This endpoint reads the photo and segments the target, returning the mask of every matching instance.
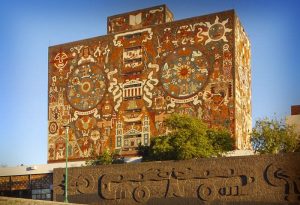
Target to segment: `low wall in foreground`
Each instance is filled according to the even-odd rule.
[[[82,203],[105,205],[112,204],[173,204],[218,204],[222,202],[222,204],[300,204],[300,153],[292,153],[288,154],[235,157],[203,159],[180,161],[152,162],[135,164],[128,164],[73,168],[69,168],[69,202]],[[53,182],[54,199],[57,201],[63,201],[64,188],[64,169],[54,169]]]
[[[18,198],[4,197],[0,197],[0,205],[67,205],[66,203],[57,202],[49,201],[38,200],[24,199]],[[68,205],[72,205],[69,202]],[[74,205],[79,205],[77,204],[73,204]]]

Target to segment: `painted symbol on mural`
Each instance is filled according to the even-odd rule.
[[[51,134],[55,134],[58,128],[58,126],[56,122],[50,122],[49,127],[49,131]]]
[[[66,65],[68,61],[68,57],[66,53],[62,52],[59,52],[54,58],[54,66],[59,69],[63,69]]]
[[[215,41],[224,40],[222,41],[227,42],[226,33],[231,31],[233,30],[225,27],[227,26],[224,26],[228,23],[228,19],[225,20],[221,22],[220,23],[219,18],[217,15],[215,21],[212,25],[210,22],[206,22],[208,29],[208,31],[207,32],[203,32],[203,34],[208,36],[208,38],[205,43],[205,45],[210,42]]]
[[[249,80],[248,74],[249,73],[245,72],[245,68],[243,66],[239,66],[238,69],[238,73],[240,80],[239,78],[240,82],[240,87],[244,87],[244,91],[247,92],[249,88],[249,83],[250,85]]]
[[[93,109],[102,99],[106,91],[106,87],[105,78],[101,70],[94,67],[88,64],[89,65],[84,65],[80,66],[76,69],[74,71],[69,80],[67,88],[67,97],[70,103],[75,109],[84,111]]]
[[[100,140],[100,132],[97,130],[92,130],[91,133],[91,137],[90,138],[94,141],[94,145],[99,138]]]
[[[162,69],[161,81],[164,88],[168,94],[176,98],[186,98],[196,94],[202,89],[208,79],[209,65],[208,59],[206,57],[201,51],[189,48],[184,47],[175,51],[170,55],[166,59]]]
[[[56,149],[55,155],[55,159],[63,159],[65,156],[65,139],[62,137],[60,137],[56,140],[55,145],[55,151]]]
[[[79,118],[78,119],[75,124],[78,129],[81,130],[89,130],[93,128],[96,124],[96,119],[93,117],[87,116],[83,116]]]

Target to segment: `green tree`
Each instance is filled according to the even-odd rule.
[[[226,151],[232,150],[233,146],[233,141],[229,133],[224,130],[211,129],[204,123],[200,119],[183,115],[173,114],[168,118],[166,120],[166,126],[171,132],[164,136],[154,137],[151,141],[150,147],[142,146],[139,147],[140,154],[143,158],[144,161],[159,160],[176,160],[189,159],[201,157],[206,157],[217,156]]]
[[[224,153],[233,150],[234,146],[234,140],[231,136],[231,135],[227,130],[223,129],[208,129],[207,132],[207,137],[209,138],[214,150],[214,154],[218,156],[220,156]]]
[[[120,157],[118,153],[116,152],[110,152],[109,148],[108,150],[107,148],[102,154],[98,155],[93,151],[92,151],[90,159],[86,161],[86,165],[89,166],[103,165],[114,164],[119,164],[124,163],[124,158]]]
[[[295,131],[294,126],[285,125],[282,120],[265,118],[264,119],[256,121],[255,127],[253,128],[251,136],[251,142],[254,150],[262,154],[266,153],[270,153],[274,154],[282,152],[293,152],[299,149],[300,137]]]

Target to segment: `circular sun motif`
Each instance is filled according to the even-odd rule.
[[[63,69],[66,65],[68,61],[68,56],[67,54],[63,52],[59,52],[54,58],[54,66],[59,69]]]
[[[94,66],[89,65],[84,65],[80,66],[74,70],[69,80],[67,88],[67,98],[72,107],[76,108],[75,109],[84,111],[92,109],[101,101],[106,91],[105,77],[100,69]]]
[[[162,86],[169,95],[175,98],[186,98],[196,94],[201,90],[206,83],[208,77],[209,67],[209,63],[205,55],[200,51],[195,49],[187,48],[183,47],[174,51],[172,54],[168,55],[163,66],[161,77]]]
[[[191,71],[190,67],[187,65],[182,65],[182,66],[178,68],[178,72],[177,74],[179,78],[183,80],[184,79],[188,79],[190,77]]]
[[[55,134],[58,128],[58,126],[56,122],[50,122],[49,127],[49,131],[51,134]]]
[[[207,28],[208,26],[208,31],[204,32],[203,33],[203,34],[208,36],[208,38],[205,43],[206,44],[213,41],[217,41],[222,40],[225,42],[227,42],[227,39],[225,34],[228,32],[231,32],[232,29],[226,28],[225,24],[226,25],[228,21],[228,19],[224,20],[223,22],[219,22],[219,18],[217,15],[215,21],[212,25],[210,22],[206,22]]]
[[[210,38],[214,40],[218,40],[220,39],[224,36],[225,30],[224,26],[222,24],[218,23],[213,25],[212,25],[210,29],[209,30],[208,34]]]

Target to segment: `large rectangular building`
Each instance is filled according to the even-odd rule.
[[[69,141],[69,159],[74,160],[81,160],[90,156],[92,152],[98,154],[106,149],[117,150],[123,155],[135,155],[138,144],[149,145],[151,137],[165,134],[167,130],[164,125],[164,119],[173,113],[188,114],[202,119],[211,126],[228,128],[235,140],[237,149],[244,149],[249,148],[249,133],[251,129],[251,81],[250,58],[250,44],[246,34],[238,18],[233,10],[196,17],[177,21],[173,21],[173,15],[165,5],[153,7],[109,17],[107,21],[107,35],[49,47],[49,103],[48,118],[49,122],[48,157],[48,163],[64,160],[65,156],[65,132],[64,125],[70,124]]]

